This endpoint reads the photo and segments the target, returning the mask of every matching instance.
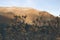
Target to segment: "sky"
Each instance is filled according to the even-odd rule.
[[[33,8],[39,10],[46,11],[55,16],[59,16],[60,12],[60,0],[0,0],[0,7],[14,7],[12,6],[21,7],[26,7]]]

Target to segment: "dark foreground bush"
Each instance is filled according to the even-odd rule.
[[[57,29],[51,26],[47,26],[45,25],[44,27],[44,25],[40,27],[36,25],[29,25],[24,23],[24,21],[22,22],[18,21],[17,23],[17,18],[16,18],[14,23],[10,24],[6,24],[4,23],[0,24],[0,40],[56,40],[57,30],[54,29]]]

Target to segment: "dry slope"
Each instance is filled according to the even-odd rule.
[[[6,23],[7,22],[8,23],[12,21],[10,20],[14,18],[14,16],[21,16],[25,22],[25,23],[32,24],[36,24],[40,25],[42,22],[43,21],[47,21],[54,20],[56,18],[54,16],[45,11],[41,11],[30,8],[24,8],[12,7],[0,7],[0,22],[2,22]]]

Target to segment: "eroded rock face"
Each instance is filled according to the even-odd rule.
[[[8,8],[10,7],[0,7],[0,15],[5,17],[8,18],[9,18],[9,20],[12,19],[14,19],[14,16],[18,16],[22,17],[22,18],[24,21],[24,23],[33,24],[37,25],[36,24],[38,25],[43,24],[42,21],[48,21],[56,19],[55,18],[55,17],[47,12],[43,11],[39,11],[31,8],[24,8],[12,7]],[[0,17],[1,21],[1,22],[3,21],[7,22],[6,21],[9,23],[9,22],[8,19],[6,19],[2,17]],[[1,18],[2,18],[3,19],[1,19]]]

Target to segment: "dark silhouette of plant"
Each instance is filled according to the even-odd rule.
[[[43,21],[45,22],[41,21],[45,24],[41,26],[36,25],[37,23],[34,25],[30,25],[26,23],[24,23],[24,19],[19,16],[13,16],[15,17],[10,25],[10,22],[9,24],[5,24],[5,23],[0,24],[0,35],[1,33],[0,37],[1,35],[2,37],[1,36],[2,40],[56,40],[56,35],[57,31],[56,33],[57,28],[55,26],[51,26],[51,23],[53,23],[52,21]],[[40,19],[36,19],[37,22],[40,22]],[[45,25],[47,23],[50,25]],[[24,16],[24,18],[25,18],[25,17]],[[52,25],[53,25],[54,24],[52,24]]]

